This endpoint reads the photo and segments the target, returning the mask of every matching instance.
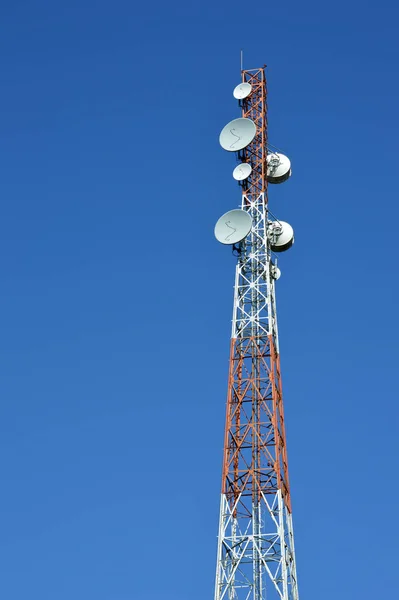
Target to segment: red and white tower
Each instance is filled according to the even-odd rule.
[[[295,556],[279,351],[275,291],[275,283],[280,275],[274,253],[289,249],[293,242],[293,231],[290,225],[271,216],[268,206],[268,183],[281,183],[291,175],[289,159],[280,153],[268,151],[267,126],[267,93],[265,69],[242,70],[242,83],[233,91],[242,110],[241,117],[230,122],[220,134],[220,143],[225,150],[236,153],[239,163],[233,174],[242,188],[241,209],[232,211],[221,217],[215,228],[215,236],[223,243],[233,245],[233,252],[237,255],[228,386],[215,592],[214,600],[299,600]]]

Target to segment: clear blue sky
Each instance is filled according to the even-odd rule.
[[[229,250],[213,240],[213,226],[220,214],[239,205],[239,190],[231,176],[234,160],[218,146],[218,134],[226,122],[240,115],[231,91],[239,81],[239,49],[244,46],[246,69],[268,64],[270,140],[292,157],[293,178],[270,193],[271,210],[295,227],[296,246],[279,261],[283,273],[277,293],[300,594],[305,600],[373,600],[397,595],[398,531],[398,317],[397,234],[399,213],[397,187],[398,87],[397,9],[393,2],[281,3],[203,2],[194,6],[182,2],[144,3],[83,0],[64,3],[14,0],[0,8],[1,93],[0,98],[1,217],[0,222],[0,596],[6,600],[210,600],[213,595],[234,262]]]

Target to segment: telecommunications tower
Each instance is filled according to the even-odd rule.
[[[291,163],[284,154],[269,149],[267,134],[267,94],[265,68],[242,71],[242,82],[233,91],[242,112],[241,117],[229,122],[220,133],[220,144],[227,151],[236,153],[238,164],[232,173],[242,190],[241,208],[232,210],[220,217],[215,227],[215,235],[219,242],[231,245],[237,258],[235,281],[223,462],[222,484],[215,591],[214,600],[299,600],[295,556],[280,365],[275,292],[275,282],[280,276],[275,254],[291,248],[295,234],[289,224],[274,217],[268,207],[267,185],[281,183],[291,177]]]

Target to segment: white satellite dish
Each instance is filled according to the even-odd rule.
[[[247,211],[240,209],[237,209],[229,211],[220,217],[215,226],[214,234],[216,238],[220,243],[228,245],[235,244],[243,240],[249,233],[252,227],[252,218]]]
[[[273,265],[271,269],[271,274],[273,278],[273,279],[278,280],[281,276],[281,271],[277,266]]]
[[[245,118],[238,118],[228,123],[221,132],[219,138],[220,145],[226,150],[232,152],[236,152],[244,148],[250,144],[256,135],[256,128],[255,124],[251,119]]]
[[[267,155],[267,179],[269,183],[276,184],[282,183],[288,179],[291,175],[291,163],[288,157],[280,153],[273,152]]]
[[[233,176],[235,180],[240,181],[244,180],[244,179],[248,178],[252,171],[252,166],[248,163],[242,163],[236,167],[233,172]]]
[[[294,232],[292,226],[286,222],[282,221],[272,221],[268,223],[267,234],[270,241],[271,246],[271,250],[275,252],[282,252],[289,249],[293,245],[294,241]]]
[[[235,98],[239,100],[244,99],[249,96],[252,90],[252,88],[251,84],[245,82],[240,84],[236,86],[233,92],[234,99]]]

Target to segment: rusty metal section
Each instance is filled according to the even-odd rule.
[[[251,517],[252,513],[246,498],[250,496],[253,501],[258,502],[260,498],[260,493],[271,494],[281,489],[288,508],[291,508],[289,488],[287,456],[279,356],[277,355],[272,339],[265,336],[264,338],[243,337],[232,339],[228,388],[222,491],[227,497],[232,507],[240,497],[237,510]]]

